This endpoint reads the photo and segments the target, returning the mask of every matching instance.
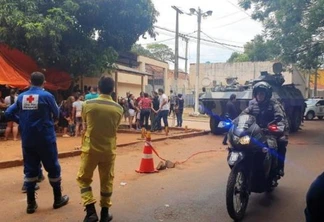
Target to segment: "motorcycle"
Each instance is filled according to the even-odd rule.
[[[243,114],[233,120],[232,125],[228,133],[229,149],[228,147],[229,153],[227,159],[231,171],[228,178],[226,196],[226,205],[229,216],[236,221],[242,220],[245,214],[251,192],[260,193],[267,192],[271,192],[278,184],[277,180],[280,178],[277,173],[277,168],[278,162],[277,151],[278,149],[276,137],[281,135],[284,130],[284,126],[273,124],[269,124],[266,130],[262,128],[256,123],[255,117],[247,114]]]
[[[226,132],[227,133],[231,127],[232,125],[232,121],[228,115],[224,115],[226,116],[224,118],[220,118],[219,122],[217,126],[219,130],[219,131],[224,132]]]

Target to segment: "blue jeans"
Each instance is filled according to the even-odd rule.
[[[161,119],[163,119],[164,125],[164,127],[168,127],[168,118],[167,120],[168,116],[169,110],[162,110],[157,114],[156,121],[156,129],[158,130],[162,130],[161,121]]]
[[[156,128],[156,120],[157,114],[155,112],[151,111],[150,117],[151,125],[151,131],[154,131]]]
[[[182,120],[183,113],[183,109],[179,109],[177,113],[176,111],[177,122],[177,126],[182,127],[183,119]]]
[[[142,129],[143,126],[145,122],[145,129],[149,130],[148,129],[148,122],[150,115],[151,110],[149,109],[142,109],[140,112],[140,125]]]

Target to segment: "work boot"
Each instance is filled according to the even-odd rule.
[[[27,188],[25,184],[26,183],[24,183],[21,190],[22,190],[22,193],[26,193],[27,192]],[[37,183],[35,186],[35,190],[41,189],[40,188],[38,184]]]
[[[86,214],[86,215],[83,221],[84,222],[97,222],[98,220],[98,215],[97,215],[94,203],[91,203],[93,204],[86,205],[86,210],[85,208]]]
[[[53,208],[56,209],[57,209],[67,204],[69,200],[69,197],[66,195],[62,196],[61,189],[53,189],[54,197],[54,201]]]
[[[26,210],[28,214],[31,214],[35,212],[38,207],[38,206],[35,199],[35,191],[30,191],[28,192],[27,193],[27,210]]]
[[[113,218],[113,216],[109,213],[109,209],[105,207],[104,206],[101,210],[101,215],[100,222],[108,222],[112,220]]]

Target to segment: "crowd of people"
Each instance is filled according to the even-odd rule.
[[[150,96],[148,93],[141,92],[137,99],[131,92],[127,92],[125,98],[120,98],[119,103],[123,108],[124,121],[129,123],[129,128],[134,130],[139,130],[144,127],[146,130],[150,130],[153,132],[162,130],[161,121],[163,119],[164,127],[168,127],[168,116],[172,115],[176,115],[177,119],[177,123],[176,127],[182,127],[182,119],[184,107],[184,100],[181,94],[175,95],[172,90],[170,91],[171,95],[168,97],[165,93],[163,89],[159,89],[156,93],[154,90]],[[148,126],[150,121],[150,127]],[[135,128],[133,127],[135,123]]]
[[[151,93],[141,92],[139,96],[135,97],[131,92],[127,92],[125,97],[115,98],[115,94],[113,92],[111,97],[123,107],[123,113],[124,121],[128,123],[130,130],[140,130],[144,128],[153,132],[162,130],[161,120],[165,128],[169,126],[168,119],[169,116],[176,117],[177,121],[175,127],[182,127],[183,121],[184,100],[182,94],[175,94],[171,89],[169,97],[166,95],[163,89],[160,89]],[[89,87],[85,94],[79,91],[75,92],[66,99],[57,102],[60,112],[59,119],[55,123],[56,131],[65,138],[72,137],[77,137],[81,135],[82,125],[82,104],[86,101],[91,99],[98,98],[99,95],[97,86]],[[2,99],[2,94],[0,94],[0,108],[5,109],[16,102],[18,97],[19,91],[15,89],[10,89],[9,95]],[[13,140],[18,140],[18,124],[12,121],[8,121],[4,139],[7,140],[12,136]]]

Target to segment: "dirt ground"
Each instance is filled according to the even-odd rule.
[[[132,221],[151,222],[155,221],[184,222],[203,222],[207,221],[226,222],[232,221],[227,214],[225,201],[226,185],[229,169],[226,160],[227,153],[226,147],[221,144],[223,137],[211,135],[185,139],[171,139],[152,143],[161,156],[173,162],[185,160],[193,154],[199,152],[213,150],[212,152],[197,155],[183,164],[176,165],[176,168],[165,170],[155,174],[139,174],[134,171],[139,168],[142,156],[143,146],[141,143],[118,148],[116,161],[112,212],[115,217],[114,221],[125,222]],[[278,221],[288,222],[293,221],[304,221],[303,213],[306,192],[310,184],[322,170],[324,157],[322,146],[324,139],[323,127],[324,122],[306,122],[302,131],[291,135],[290,144],[287,152],[286,175],[280,182],[279,187],[269,196],[261,194],[252,194],[249,203],[246,221],[258,222],[263,221],[267,222]],[[17,221],[24,222],[38,221],[42,222],[53,221],[71,222],[82,221],[85,214],[81,203],[80,192],[75,178],[80,164],[80,157],[74,157],[61,159],[63,192],[71,197],[68,205],[58,210],[52,210],[53,195],[47,179],[40,184],[40,189],[37,193],[37,200],[39,207],[34,215],[25,214],[26,202],[26,196],[20,193],[23,176],[23,167],[15,167],[0,170],[0,177],[2,181],[0,185],[2,192],[0,196],[0,221]],[[94,175],[92,187],[96,198],[100,196],[99,180],[97,171]],[[66,143],[72,139],[58,138],[60,144]],[[155,167],[159,162],[157,156],[153,155]],[[100,206],[97,202],[97,211]]]
[[[16,141],[10,140],[6,141],[2,140],[0,143],[0,161],[5,161],[17,159],[22,159],[21,145],[21,141]],[[64,138],[58,135],[57,140],[58,151],[59,153],[71,151],[78,150],[81,144],[81,137],[76,137]],[[141,137],[141,132],[139,132],[134,130],[130,133],[118,133],[117,140],[117,146],[135,142],[145,141]],[[162,138],[166,137],[165,132],[155,132],[151,134],[152,139]],[[183,130],[172,130],[172,128],[167,136],[172,136],[181,134],[186,132]],[[188,132],[192,132],[189,128]]]

